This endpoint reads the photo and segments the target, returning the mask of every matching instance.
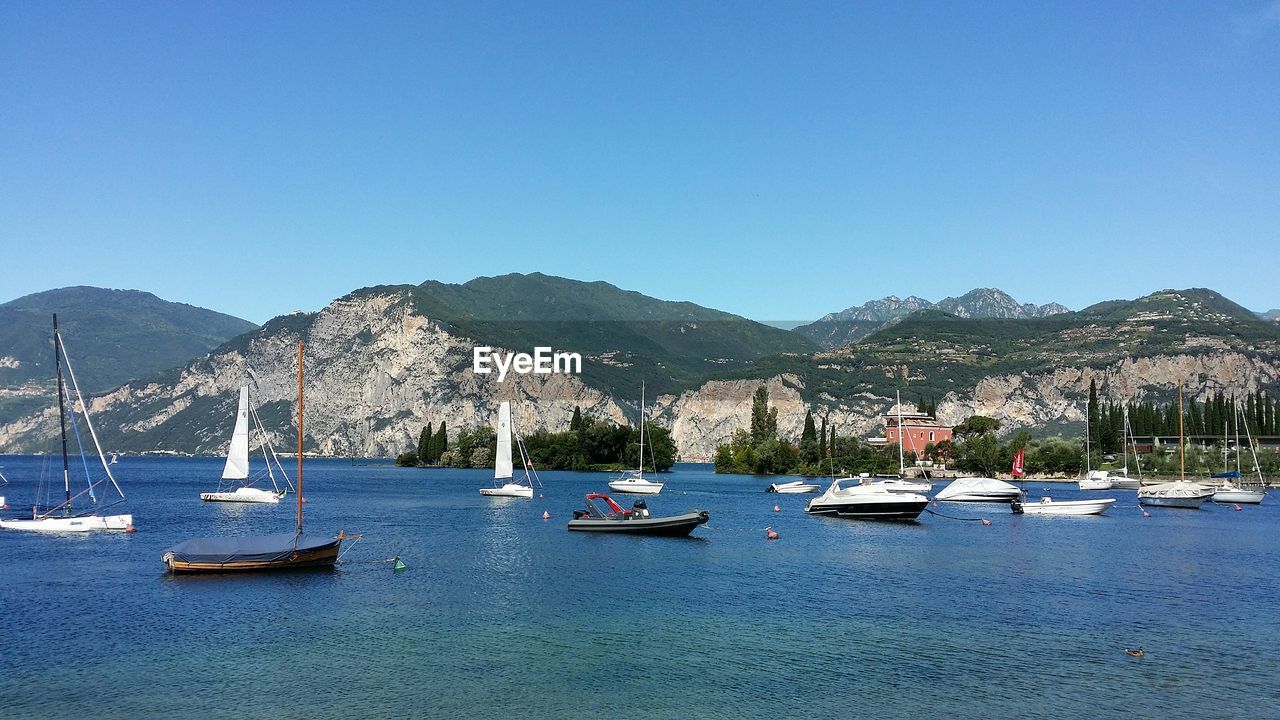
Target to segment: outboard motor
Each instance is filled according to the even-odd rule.
[[[587,516],[587,512],[580,510],[573,510],[573,519],[577,520],[583,518]]]
[[[1010,501],[1011,510],[1013,514],[1023,514],[1023,505],[1019,498],[1015,498]]]
[[[646,518],[650,517],[650,513],[644,500],[637,500],[633,505],[633,517],[642,518]]]

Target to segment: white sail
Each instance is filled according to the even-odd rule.
[[[236,421],[230,446],[222,475],[222,479],[242,480],[248,478],[249,462],[248,389],[246,385],[240,389],[239,405],[236,417]]]
[[[501,402],[499,409],[497,432],[497,441],[494,474],[494,479],[507,479],[513,477],[513,470],[511,436],[510,402]]]

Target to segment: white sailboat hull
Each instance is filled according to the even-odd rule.
[[[1214,492],[1211,498],[1212,502],[1223,503],[1260,504],[1265,496],[1265,491],[1259,490],[1237,489],[1220,489]]]
[[[1090,500],[1068,501],[1056,501],[1046,497],[1038,503],[1027,503],[1022,505],[1021,510],[1022,514],[1035,515],[1080,516],[1087,515],[1100,515],[1117,501],[1113,498]]]
[[[1141,488],[1141,481],[1137,478],[1131,478],[1120,476],[1110,476],[1111,489],[1130,489],[1135,490]]]
[[[654,495],[659,494],[663,488],[664,483],[655,483],[645,480],[632,480],[625,479],[612,481],[608,485],[611,490],[622,493]]]
[[[52,533],[75,533],[97,531],[124,531],[132,525],[132,515],[125,515],[66,517],[56,517],[25,519],[0,520],[0,529]]]
[[[231,492],[212,492],[200,494],[200,500],[208,502],[268,503],[276,503],[280,502],[280,496],[273,492],[255,488],[244,487]]]
[[[533,491],[531,487],[516,483],[509,483],[497,488],[483,488],[479,490],[481,496],[500,497],[512,497],[517,498],[532,499],[533,495]]]

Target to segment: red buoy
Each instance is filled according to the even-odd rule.
[[[778,513],[776,512],[780,512],[780,507],[777,505],[776,504],[773,508],[773,512]]]
[[[992,522],[988,519],[984,518],[981,521],[983,526],[991,526]]]
[[[1234,510],[1237,511],[1242,511],[1242,507],[1239,503],[1234,505]]]
[[[1143,510],[1142,513],[1144,518],[1147,518],[1151,517],[1148,511]]]
[[[134,533],[137,531],[135,526],[132,525],[132,524],[128,524],[123,532],[127,533]]]
[[[549,511],[545,511],[542,515],[542,519],[547,520],[551,519],[551,515],[550,515]]]
[[[767,540],[774,540],[779,539],[780,535],[770,527],[766,527],[766,536]]]

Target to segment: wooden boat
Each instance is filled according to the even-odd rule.
[[[1186,439],[1183,426],[1182,397],[1182,385],[1178,386],[1179,416],[1179,433],[1180,477],[1178,481],[1145,486],[1136,493],[1140,505],[1189,509],[1199,509],[1204,501],[1213,496],[1213,488],[1185,480],[1185,449]]]
[[[704,510],[692,510],[679,515],[662,517],[652,516],[644,500],[637,500],[630,510],[624,509],[607,495],[596,493],[586,495],[586,509],[575,511],[566,529],[573,531],[603,532],[671,536],[687,536],[693,529],[709,521],[709,513]],[[602,501],[607,509],[603,510],[595,503],[596,499]]]
[[[344,538],[341,530],[336,537],[307,536],[303,531],[303,345],[298,343],[298,412],[297,523],[295,532],[261,536],[193,538],[166,549],[161,559],[167,571],[174,574],[219,573],[332,568],[338,559]]]

